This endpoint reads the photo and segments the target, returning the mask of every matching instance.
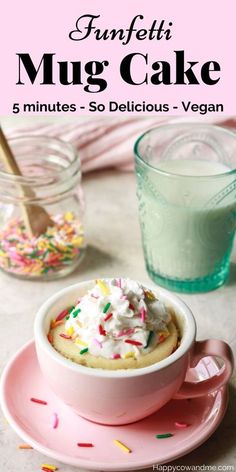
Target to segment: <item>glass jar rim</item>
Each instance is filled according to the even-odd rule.
[[[53,137],[44,135],[24,134],[19,135],[14,135],[8,139],[9,144],[19,142],[30,140],[34,141],[35,143],[44,141],[50,143],[50,142],[56,144],[61,147],[68,150],[66,151],[72,156],[72,160],[67,164],[70,164],[66,167],[55,171],[54,178],[53,176],[41,175],[37,176],[17,175],[11,173],[0,169],[0,180],[11,183],[22,185],[38,187],[42,187],[50,185],[55,183],[55,176],[59,177],[60,182],[71,177],[76,173],[80,173],[81,169],[81,164],[76,150],[72,144],[57,137]]]
[[[226,172],[219,173],[212,175],[186,175],[168,171],[158,168],[158,166],[155,166],[146,161],[144,157],[143,158],[139,151],[139,146],[145,137],[149,135],[154,132],[160,132],[163,130],[174,128],[183,127],[187,129],[193,127],[196,129],[199,128],[203,128],[215,131],[224,135],[227,135],[236,140],[236,132],[229,128],[218,126],[218,125],[195,122],[191,123],[181,122],[179,123],[171,123],[163,125],[157,126],[148,130],[141,135],[136,141],[133,148],[136,160],[141,162],[144,166],[158,174],[163,175],[161,176],[171,178],[190,179],[213,180],[236,174],[236,168],[230,170]]]

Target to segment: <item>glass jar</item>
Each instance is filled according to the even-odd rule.
[[[3,163],[0,162],[0,266],[2,270],[17,277],[27,279],[53,279],[62,277],[72,272],[78,265],[85,251],[85,243],[83,225],[83,196],[81,186],[81,171],[79,157],[71,145],[58,139],[44,136],[22,136],[9,139],[9,143],[23,176],[17,176],[7,172]],[[44,209],[50,217],[51,223],[43,233],[38,235],[32,235],[26,228],[25,210],[30,210],[34,215],[34,208],[39,206]]]

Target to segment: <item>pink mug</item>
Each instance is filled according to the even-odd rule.
[[[82,417],[95,422],[108,425],[118,425],[131,423],[146,417],[159,409],[171,399],[176,398],[182,399],[203,396],[214,391],[228,382],[233,370],[233,356],[229,345],[223,341],[213,339],[201,341],[196,341],[196,324],[192,313],[185,303],[175,295],[161,288],[152,289],[158,298],[174,310],[181,333],[181,343],[177,350],[163,360],[147,367],[136,369],[111,371],[86,367],[75,363],[67,359],[57,352],[48,341],[47,336],[51,320],[57,316],[59,312],[71,305],[93,285],[94,280],[73,285],[58,292],[42,305],[36,316],[34,328],[37,355],[41,369],[49,385],[62,401],[73,409]],[[187,370],[197,364],[199,360],[207,356],[217,356],[223,360],[223,366],[218,374],[208,379],[194,383],[185,381]]]

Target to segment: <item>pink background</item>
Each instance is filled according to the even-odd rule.
[[[187,0],[155,1],[129,1],[109,2],[108,0],[88,1],[69,0],[65,2],[56,0],[43,0],[36,2],[29,0],[8,0],[4,5],[0,30],[1,58],[0,93],[0,113],[8,115],[12,113],[13,102],[25,103],[33,103],[37,100],[43,103],[74,103],[85,106],[90,101],[95,100],[100,103],[107,103],[110,99],[123,103],[130,100],[180,105],[181,100],[203,103],[223,103],[225,114],[235,114],[235,66],[233,45],[235,40],[233,36],[235,16],[235,0],[220,2],[213,0],[199,0],[195,2]],[[149,53],[150,64],[158,60],[165,60],[174,63],[174,50],[185,49],[186,60],[204,62],[210,60],[218,61],[221,66],[221,79],[217,85],[174,86],[152,85],[131,86],[122,81],[119,72],[119,66],[122,58],[131,52]],[[18,63],[17,52],[25,52],[30,54],[34,63],[38,64],[44,52],[56,52],[56,61],[72,61],[81,60],[83,64],[90,60],[109,60],[110,65],[102,75],[109,82],[105,92],[94,94],[85,93],[81,85],[64,86],[60,84],[53,86],[26,85],[17,87]],[[138,41],[134,39],[127,45],[123,47],[119,41],[96,41],[91,37],[81,42],[71,41],[68,36],[69,32],[74,29],[77,18],[86,13],[102,15],[96,24],[106,28],[127,28],[136,14],[142,14],[146,17],[139,25],[148,29],[154,19],[173,21],[171,40],[151,41]],[[184,114],[181,106],[178,110],[171,110],[168,114]],[[57,82],[57,68],[55,67],[55,77]],[[151,72],[151,65],[146,70]]]

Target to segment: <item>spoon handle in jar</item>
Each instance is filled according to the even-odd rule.
[[[23,201],[21,203],[22,215],[27,229],[30,235],[39,235],[46,231],[47,227],[54,225],[48,214],[43,208],[36,204],[30,204],[26,205]],[[0,126],[0,158],[4,164],[6,170],[12,174],[19,176],[22,176],[22,173],[16,161],[11,149],[3,132]],[[18,182],[18,187],[20,191],[21,196],[32,200],[36,198],[36,195],[32,188],[27,185],[23,185]]]

